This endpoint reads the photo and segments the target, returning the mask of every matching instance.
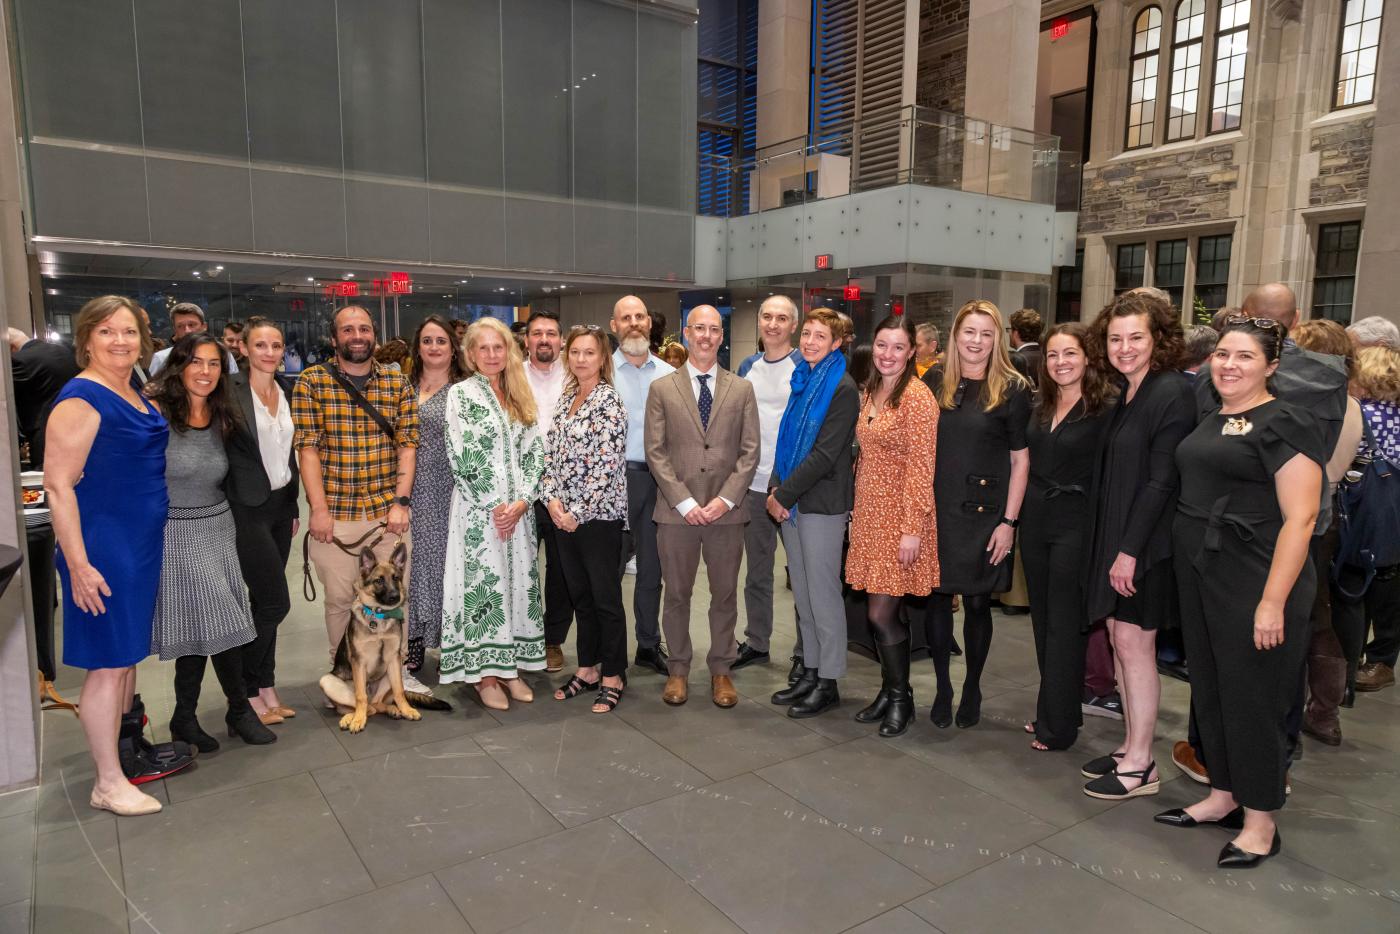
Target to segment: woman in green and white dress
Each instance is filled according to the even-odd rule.
[[[485,317],[470,326],[463,345],[469,377],[448,389],[445,437],[454,486],[448,532],[444,587],[440,683],[459,681],[474,684],[485,707],[506,710],[509,698],[528,703],[534,695],[518,673],[545,669],[543,617],[537,566],[537,534],[531,511],[538,492],[543,466],[543,441],[538,430],[536,408],[516,342],[502,321]]]

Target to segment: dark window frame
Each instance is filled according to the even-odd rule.
[[[1173,16],[1169,66],[1166,77],[1167,85],[1167,105],[1164,117],[1166,122],[1164,141],[1168,143],[1192,139],[1198,135],[1200,126],[1202,79],[1205,73],[1204,40],[1207,6],[1205,0],[1179,0],[1174,10]],[[1197,50],[1196,75],[1196,87],[1193,93],[1193,106],[1190,112],[1191,130],[1177,135],[1172,135],[1171,128],[1173,120],[1172,106],[1175,78],[1178,72],[1190,69],[1190,64],[1179,69],[1179,62],[1193,47]],[[1196,16],[1200,17],[1201,29],[1198,35],[1184,39],[1180,38],[1182,22],[1181,12],[1188,4],[1201,3],[1201,13],[1188,16],[1186,22],[1190,23]]]
[[[1228,300],[1229,277],[1233,261],[1233,231],[1223,233],[1198,235],[1196,239],[1196,250],[1194,260],[1195,271],[1192,294],[1192,307],[1194,311],[1196,299],[1202,295],[1203,288],[1220,289],[1221,301],[1213,308],[1202,300],[1209,310],[1213,312],[1227,306]],[[1218,246],[1221,242],[1226,245],[1227,254],[1222,259],[1218,254]],[[1209,241],[1212,247],[1212,255],[1210,259],[1205,259],[1206,245]],[[1202,273],[1208,263],[1212,276],[1207,279]],[[1223,276],[1218,270],[1223,262]]]
[[[1128,243],[1120,243],[1116,245],[1114,255],[1114,294],[1117,295],[1134,288],[1142,287],[1146,281],[1146,261],[1148,241],[1139,241]],[[1123,272],[1124,268],[1137,270],[1136,281],[1123,283]],[[1136,251],[1135,262],[1125,266],[1124,255],[1125,250]]]
[[[1309,303],[1309,317],[1333,320],[1345,325],[1349,324],[1355,309],[1355,285],[1363,223],[1359,219],[1318,224],[1316,238],[1316,251],[1312,284],[1312,297]],[[1350,282],[1350,294],[1346,304],[1347,314],[1344,320],[1333,314],[1327,314],[1326,309],[1341,307],[1342,303],[1334,301],[1319,303],[1319,286],[1324,283],[1329,284]],[[1348,271],[1340,274],[1335,267],[1323,273],[1324,264],[1329,256],[1340,258],[1349,255]],[[1347,233],[1353,234],[1353,243],[1346,247],[1341,246],[1343,239]],[[1333,241],[1332,247],[1327,244],[1329,239]]]
[[[1155,145],[1157,119],[1162,79],[1161,58],[1162,33],[1166,26],[1161,7],[1154,3],[1144,7],[1132,18],[1132,29],[1129,39],[1130,56],[1127,69],[1128,87],[1125,112],[1124,151],[1148,148]],[[1134,87],[1140,80],[1144,82],[1143,87],[1152,87],[1152,117],[1145,122],[1133,123],[1131,113],[1134,104],[1142,105],[1150,99],[1145,97],[1137,102],[1133,100]],[[1157,38],[1155,43],[1147,47],[1141,52],[1136,51],[1137,40],[1140,33],[1139,24],[1146,16],[1148,25],[1144,31],[1150,34],[1152,30],[1150,14],[1154,11],[1157,15]],[[1157,59],[1157,70],[1152,78],[1135,79],[1134,74],[1137,62]],[[1147,126],[1146,140],[1131,144],[1133,130]]]
[[[1370,96],[1363,100],[1356,100],[1349,103],[1339,103],[1338,99],[1343,81],[1354,83],[1360,76],[1344,79],[1341,74],[1342,60],[1344,52],[1343,44],[1347,27],[1347,9],[1354,2],[1361,2],[1363,11],[1357,25],[1363,27],[1368,20],[1364,16],[1366,0],[1341,0],[1340,11],[1335,54],[1331,111],[1340,111],[1375,103],[1376,79],[1379,72],[1379,32],[1383,28],[1384,0],[1380,4],[1380,15],[1374,18],[1377,22],[1376,69],[1369,73],[1372,80]],[[1357,53],[1363,51],[1368,46],[1358,46]]]
[[[1205,135],[1209,136],[1221,133],[1236,131],[1242,128],[1246,101],[1245,92],[1249,62],[1249,32],[1255,9],[1254,0],[1217,0],[1213,36],[1213,55],[1211,77],[1211,96]],[[1228,86],[1234,82],[1227,77],[1224,82],[1227,88],[1225,105],[1218,110],[1216,102],[1216,91],[1221,85],[1220,73],[1222,44],[1227,40],[1232,41],[1238,34],[1243,34],[1246,48],[1239,56],[1242,60],[1241,76],[1238,80],[1240,88],[1239,121],[1236,125],[1215,126],[1217,112],[1228,113]],[[1248,12],[1243,22],[1228,28],[1220,28],[1226,6],[1236,6],[1241,4],[1247,5]],[[1236,56],[1231,55],[1227,62],[1233,61]]]

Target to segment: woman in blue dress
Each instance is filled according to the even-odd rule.
[[[132,710],[136,664],[149,654],[167,503],[164,475],[168,428],[164,417],[132,387],[131,373],[151,341],[141,310],[131,299],[109,295],[89,301],[80,311],[75,322],[75,350],[82,372],[61,390],[49,421],[45,485],[58,544],[57,565],[63,592],[63,663],[88,670],[82,687],[80,718],[97,772],[89,805],[123,815],[156,813],[161,802],[139,790],[128,776],[147,781],[189,764],[188,750],[180,749],[165,762],[165,770],[131,768],[128,762],[144,756],[140,712]]]

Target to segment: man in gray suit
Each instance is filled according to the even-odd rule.
[[[724,336],[722,318],[714,307],[703,304],[690,311],[685,329],[690,358],[682,368],[653,382],[646,406],[645,453],[658,493],[654,515],[664,588],[662,627],[669,650],[668,677],[662,699],[671,706],[686,703],[692,651],[689,629],[691,594],[700,559],[705,559],[711,597],[709,619],[711,642],[706,661],[711,675],[712,700],[720,707],[733,707],[739,699],[729,674],[736,658],[737,582],[748,510],[734,507],[743,503],[758,461],[760,442],[758,409],[752,385],[718,366],[716,360]]]

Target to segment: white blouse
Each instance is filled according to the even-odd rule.
[[[277,410],[275,415],[266,407],[256,392],[252,392],[259,448],[262,462],[271,489],[275,491],[284,487],[291,481],[292,475],[289,463],[294,432],[289,403],[278,387]]]

